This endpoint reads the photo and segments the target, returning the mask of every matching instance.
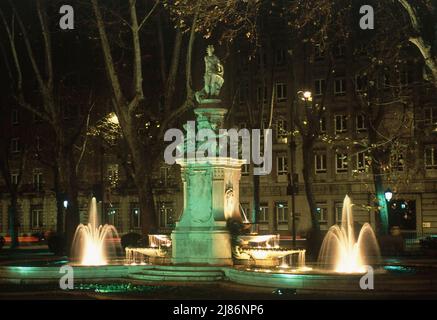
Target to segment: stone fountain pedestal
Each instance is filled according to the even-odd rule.
[[[231,238],[225,222],[230,218],[242,220],[239,209],[239,183],[241,175],[241,167],[246,161],[227,157],[218,157],[209,157],[203,160],[187,157],[176,160],[180,166],[184,192],[184,209],[181,217],[171,235],[172,243],[172,263],[180,264],[232,265]],[[227,110],[219,107],[217,100],[212,102],[205,103],[195,110],[197,119],[196,124],[197,128],[204,128],[211,124],[214,129],[221,128]],[[198,146],[196,142],[196,151]]]

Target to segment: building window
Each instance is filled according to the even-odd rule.
[[[41,138],[40,136],[36,136],[35,141],[35,147],[36,151],[41,151]]]
[[[268,208],[268,203],[260,203],[259,213],[258,218],[258,222],[261,223],[268,223],[269,220],[268,216],[269,206]]]
[[[366,152],[358,152],[357,155],[357,171],[360,172],[365,172],[367,171],[367,167]]]
[[[318,221],[323,224],[327,222],[328,217],[327,216],[327,208],[326,203],[318,203],[316,208],[318,216]]]
[[[242,170],[241,172],[243,176],[248,176],[250,173],[250,166],[249,164],[245,164],[242,166]]]
[[[345,57],[346,49],[345,45],[343,44],[339,44],[334,47],[334,57],[337,58],[341,58]]]
[[[37,229],[43,227],[43,211],[41,207],[33,207],[31,210],[31,225],[32,229]]]
[[[19,175],[19,173],[17,172],[12,172],[11,175],[11,184],[14,185],[18,185]]]
[[[267,88],[266,86],[262,86],[257,88],[257,102],[260,103],[267,103]]]
[[[287,84],[283,83],[276,83],[276,87],[275,85],[276,91],[276,98],[277,102],[282,102],[287,100]]]
[[[42,185],[42,174],[41,170],[37,169],[35,169],[33,173],[33,186],[35,191],[41,191]]]
[[[334,119],[335,123],[335,132],[338,133],[343,133],[347,132],[347,116],[345,115],[335,115]]]
[[[170,179],[170,167],[168,166],[163,166],[161,167],[160,168],[160,181],[163,185],[167,186]]]
[[[357,115],[356,118],[356,128],[357,132],[362,132],[367,130],[366,119],[364,115]]]
[[[278,176],[283,175],[287,175],[288,173],[288,158],[285,156],[278,156],[277,159],[277,172]]]
[[[315,60],[321,60],[323,59],[325,55],[325,51],[324,50],[320,44],[316,44],[314,47],[314,56]]]
[[[119,178],[119,169],[118,164],[109,164],[107,168],[107,175],[109,183],[114,187],[116,186]]]
[[[337,95],[344,95],[346,92],[346,79],[342,78],[340,78],[334,80],[334,94]]]
[[[336,203],[335,206],[335,223],[339,225],[341,225],[342,221],[342,203]]]
[[[160,227],[163,228],[169,228],[173,226],[174,222],[174,206],[173,202],[162,202],[160,208]]]
[[[240,203],[240,210],[241,210],[244,217],[246,218],[250,218],[251,214],[250,205],[249,203]]]
[[[287,121],[281,119],[277,121],[277,128],[276,133],[277,141],[281,143],[287,143],[288,134],[287,127]]]
[[[367,85],[368,81],[367,80],[367,76],[365,75],[357,75],[355,79],[355,88],[356,92],[361,92],[366,90],[367,89]]]
[[[326,173],[327,171],[327,157],[326,153],[319,153],[315,154],[315,172],[318,173]]]
[[[109,208],[108,207],[107,216],[107,223],[116,227],[117,229],[118,225],[118,208],[114,205]]]
[[[17,109],[12,109],[11,116],[11,121],[12,125],[18,125],[19,123],[19,110]]]
[[[339,173],[346,173],[348,170],[348,163],[347,154],[345,153],[336,153],[336,172]]]
[[[281,66],[285,65],[286,59],[286,53],[285,49],[281,48],[279,49],[277,49],[275,53],[275,62],[276,66]]]
[[[20,146],[20,139],[18,138],[12,138],[11,141],[11,152],[14,153],[19,153],[21,149]]]
[[[326,80],[324,79],[316,79],[314,83],[315,87],[314,89],[315,89],[314,93],[316,96],[321,95],[323,95],[325,92],[326,84]]]
[[[138,204],[136,202],[135,204],[131,204],[131,227],[134,228],[140,228],[140,209]]]
[[[325,116],[321,116],[319,122],[320,120],[320,125],[319,129],[321,134],[326,133],[327,129],[327,123],[326,118]]]
[[[266,53],[262,52],[258,52],[256,56],[258,69],[259,68],[261,68],[267,66],[267,57]]]
[[[437,109],[435,108],[425,108],[425,124],[428,125],[437,125]]]
[[[280,224],[284,224],[288,223],[288,203],[284,201],[280,201],[275,203],[275,207],[277,223]]]
[[[425,149],[425,168],[428,169],[437,169],[437,146],[426,146]]]
[[[404,158],[402,153],[395,153],[391,155],[390,160],[392,169],[396,171],[403,171],[404,169]]]

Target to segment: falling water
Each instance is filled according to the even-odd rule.
[[[298,258],[298,267],[301,268],[305,268],[306,264],[305,257],[305,251],[303,250],[301,251],[299,251]]]
[[[357,239],[355,238],[351,199],[347,195],[343,202],[341,226],[335,225],[330,228],[323,241],[319,256],[319,261],[322,266],[334,269],[337,272],[347,273],[366,272],[366,267],[370,262],[371,258],[379,259],[380,252],[374,232],[370,224],[366,223],[362,226]]]
[[[77,227],[72,246],[73,256],[79,261],[81,265],[107,265],[108,254],[116,252],[116,247],[113,240],[119,236],[115,227],[107,224],[103,225],[100,225],[97,213],[96,199],[92,198],[89,210],[89,221],[87,225],[81,224]]]

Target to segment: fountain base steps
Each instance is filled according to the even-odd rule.
[[[128,275],[128,278],[137,280],[148,281],[160,281],[183,282],[211,282],[223,280],[225,279],[225,273],[221,268],[193,266],[159,266],[161,267],[150,268],[145,268],[139,272],[132,273]]]

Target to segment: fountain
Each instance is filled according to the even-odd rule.
[[[342,221],[340,226],[335,225],[330,228],[323,241],[319,255],[319,262],[325,267],[330,268],[339,273],[361,273],[366,272],[366,266],[371,262],[371,258],[379,259],[380,255],[379,247],[374,233],[370,224],[366,223],[362,226],[357,239],[355,238],[351,199],[346,195],[343,203],[342,214]]]
[[[77,227],[72,246],[73,256],[79,260],[79,264],[85,266],[92,266],[107,265],[108,253],[112,253],[116,252],[116,245],[113,240],[114,238],[118,238],[118,234],[115,227],[107,224],[103,225],[99,224],[99,221],[97,213],[96,199],[92,197],[89,210],[89,221],[87,225],[81,224]]]

